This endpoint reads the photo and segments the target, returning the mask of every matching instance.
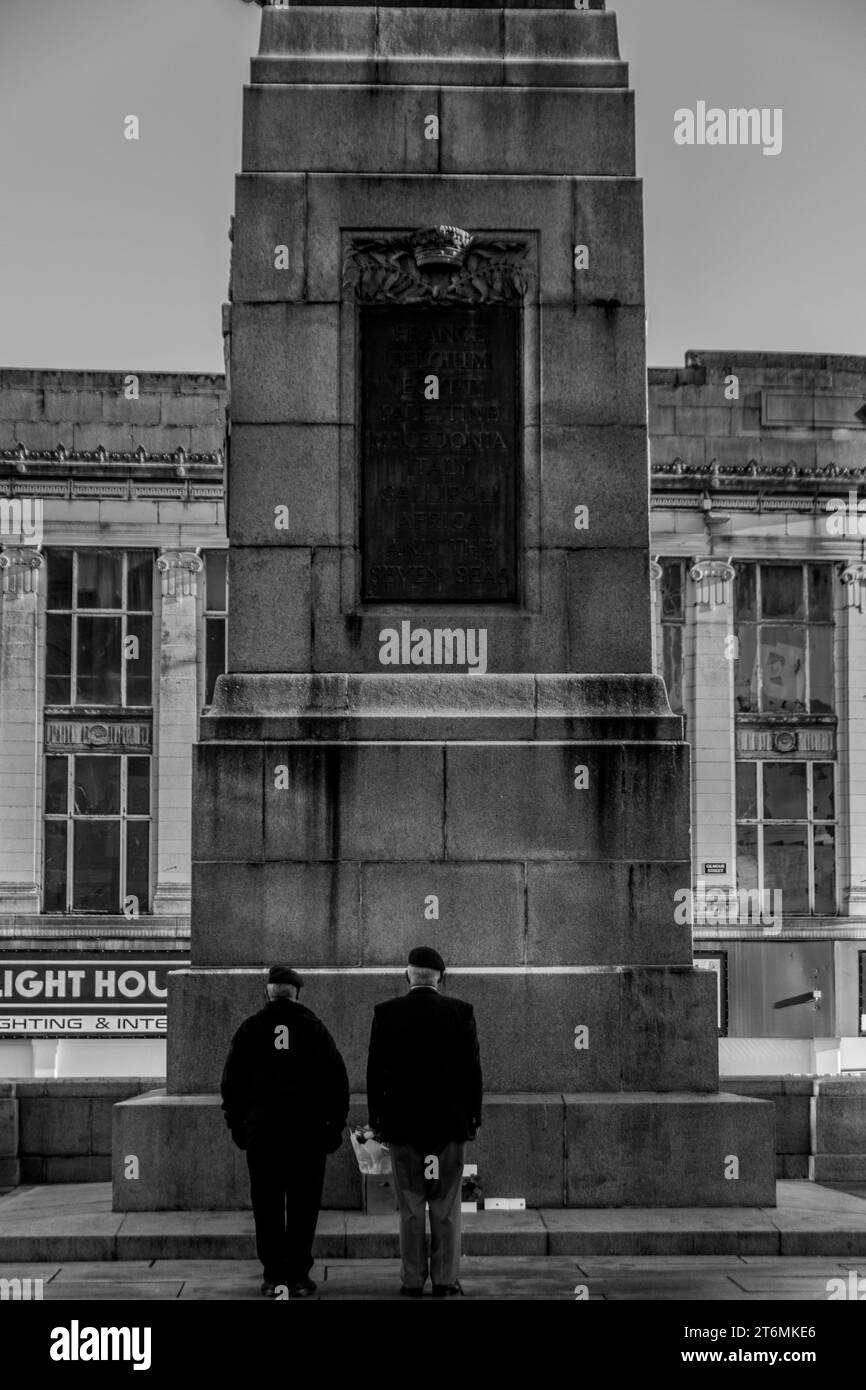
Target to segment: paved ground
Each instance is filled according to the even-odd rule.
[[[576,1297],[612,1301],[829,1301],[828,1281],[842,1278],[847,1289],[852,1267],[866,1277],[866,1262],[778,1257],[667,1257],[575,1258],[551,1257],[464,1257],[462,1279],[467,1299],[494,1301],[574,1301]],[[0,1264],[0,1278],[42,1279],[42,1300],[112,1301],[169,1300],[259,1300],[260,1267],[253,1260],[157,1261]],[[312,1272],[319,1285],[317,1300],[399,1300],[399,1263],[396,1259],[334,1260],[319,1262]]]
[[[467,1297],[485,1300],[687,1300],[704,1301],[828,1300],[828,1280],[848,1278],[851,1270],[866,1283],[866,1186],[779,1182],[776,1208],[541,1210],[478,1213],[464,1216],[463,1279]],[[43,1299],[130,1300],[231,1300],[260,1299],[250,1212],[112,1212],[109,1183],[20,1187],[0,1195],[0,1279],[41,1279]],[[366,1216],[357,1212],[322,1212],[315,1245],[318,1298],[382,1300],[399,1297],[396,1216]]]

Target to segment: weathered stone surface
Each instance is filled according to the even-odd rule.
[[[690,865],[686,859],[669,863],[528,863],[526,879],[528,932],[526,961],[530,964],[588,965],[692,963],[691,928],[674,922],[673,905],[675,891],[689,883]]]
[[[192,903],[192,960],[196,966],[263,965],[286,959],[297,965],[355,965],[360,963],[360,870],[357,864],[319,863],[211,863],[193,864]]]
[[[650,1094],[614,1096],[565,1095],[568,1139],[568,1206],[659,1206],[663,1207],[772,1206],[776,1198],[773,1171],[773,1110],[769,1103],[721,1094],[701,1097]],[[739,1177],[726,1179],[725,1171],[733,1172],[732,1159],[737,1158]]]
[[[361,965],[405,965],[409,950],[421,941],[434,944],[449,965],[515,965],[524,963],[523,865],[513,864],[443,864],[426,862],[364,864],[361,871],[362,928]]]
[[[644,310],[635,307],[595,306],[578,305],[573,308],[550,306],[542,316],[541,339],[545,394],[545,423],[550,426],[602,425],[611,424],[644,428],[646,413],[645,344]]]
[[[235,303],[261,301],[302,301],[306,274],[305,249],[306,196],[304,174],[276,174],[267,180],[239,174],[236,181],[234,229],[232,250],[233,297]],[[286,255],[276,253],[281,246],[286,248]]]
[[[575,180],[574,244],[588,249],[588,268],[574,272],[574,293],[576,301],[586,305],[611,304],[644,306],[644,298],[642,185],[639,180],[603,180]]]
[[[443,855],[443,754],[441,748],[418,745],[327,745],[291,744],[268,749],[269,764],[287,768],[288,787],[279,789],[266,773],[264,805],[265,858],[271,860],[304,860],[337,859],[360,860],[437,858]],[[376,806],[383,814],[370,814]]]
[[[236,303],[232,305],[231,410],[233,423],[288,423],[335,424],[339,420],[338,369],[338,312],[336,306],[322,304],[262,303],[252,304]]]
[[[310,550],[306,548],[254,547],[234,546],[229,553],[229,581],[232,595],[228,621],[229,669],[241,672],[304,671],[310,668]]]
[[[648,552],[608,548],[569,552],[568,566],[569,590],[569,662],[571,671],[640,673],[651,669],[651,645]]]
[[[812,1127],[813,1153],[818,1154],[852,1155],[861,1153],[866,1161],[866,1095],[844,1094],[837,1096],[823,1092],[812,1101]]]
[[[237,746],[197,745],[194,750],[195,794],[192,821],[192,861],[261,860],[264,856],[264,835],[261,811],[264,793],[265,760],[263,747],[246,744]]]
[[[603,748],[564,744],[557,746],[520,745],[501,749],[494,767],[485,747],[453,746],[447,749],[447,853],[449,858],[567,859],[577,861],[622,858],[626,850],[622,832],[622,750],[612,746]],[[578,790],[574,782],[584,777],[580,769],[586,769],[587,786]],[[628,852],[639,854],[637,843]]]
[[[622,1089],[634,1091],[717,1091],[719,1083],[718,1046],[714,1024],[716,1015],[716,983],[708,972],[687,967],[669,967],[653,970],[626,970],[621,973],[622,1067]]]
[[[527,1207],[558,1207],[563,1203],[564,1181],[564,1103],[561,1094],[534,1094],[489,1096],[485,1102],[477,1141],[466,1146],[464,1162],[478,1165],[478,1180],[485,1197],[524,1197]]]
[[[8,1158],[13,1159],[18,1156],[19,1148],[19,1101],[12,1095],[0,1098],[0,1159]]]
[[[544,545],[579,550],[640,548],[647,550],[649,530],[649,494],[645,430],[611,427],[546,428],[543,435],[544,485],[542,492],[542,537]],[[578,506],[587,508],[588,515],[575,513]]]
[[[53,1097],[32,1097],[21,1104],[20,1123],[20,1153],[31,1155],[88,1155],[91,1151],[91,1101],[85,1097],[71,1097],[60,1102]]]
[[[280,546],[301,547],[323,545],[340,537],[338,506],[339,439],[337,427],[309,425],[267,426],[235,425],[232,434],[232,496],[229,517],[231,543],[242,546]],[[288,512],[288,525],[283,525],[283,516],[276,511],[283,506]]]

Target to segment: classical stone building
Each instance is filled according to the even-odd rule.
[[[0,1075],[156,1075],[164,1070],[164,973],[189,951],[191,744],[225,658],[227,596],[223,499],[224,381],[219,376],[5,370],[0,385]],[[863,986],[866,957],[866,717],[862,706],[866,658],[865,570],[857,498],[866,495],[866,359],[777,354],[689,353],[684,367],[649,371],[656,659],[693,748],[693,873],[678,909],[691,915],[698,958],[718,973],[722,1071],[731,1074],[849,1070],[866,1065]]]

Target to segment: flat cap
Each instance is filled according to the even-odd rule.
[[[444,961],[440,954],[433,948],[426,946],[421,946],[411,949],[408,958],[408,964],[425,968],[433,969],[443,973],[446,969]]]
[[[268,970],[267,983],[272,984],[285,984],[295,986],[299,989],[303,988],[304,981],[302,976],[288,966],[274,965]]]

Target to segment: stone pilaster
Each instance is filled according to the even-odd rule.
[[[835,616],[838,642],[837,689],[839,700],[839,761],[838,765],[839,803],[837,814],[842,837],[842,854],[839,866],[842,883],[842,911],[852,916],[866,915],[866,614],[856,604],[862,602],[858,571],[865,568],[854,562],[843,571]]]
[[[40,818],[39,791],[39,706],[38,581],[44,558],[38,549],[6,545],[0,555],[0,583],[2,587],[2,626],[0,630],[0,913],[38,913],[40,908],[37,872]]]
[[[153,809],[157,819],[156,876],[153,911],[156,916],[188,915],[190,908],[190,853],[192,786],[191,748],[196,739],[198,706],[196,601],[199,575],[204,565],[198,551],[166,549],[161,551],[156,561],[161,580],[161,620],[158,701],[155,713],[156,803]]]
[[[693,866],[695,878],[713,888],[736,887],[735,856],[735,747],[733,639],[734,625],[732,590],[734,570],[727,562],[710,558],[697,559],[689,574],[695,592],[690,649],[689,739],[692,745],[692,780]],[[708,877],[704,872],[705,862],[725,863],[727,872]]]

